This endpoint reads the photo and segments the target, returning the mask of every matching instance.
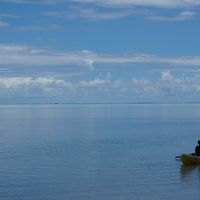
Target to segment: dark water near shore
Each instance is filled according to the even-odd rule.
[[[180,162],[175,160],[175,156],[183,152],[191,152],[200,138],[200,104],[146,104],[142,105],[65,105],[9,106],[0,106],[0,200],[105,200],[155,200],[159,199],[166,200],[178,200],[182,199],[199,200],[200,192],[200,167],[183,167]]]

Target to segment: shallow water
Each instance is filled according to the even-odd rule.
[[[67,199],[74,200],[153,200],[160,199],[164,200],[183,199],[198,200],[200,195],[200,167],[184,167],[174,157],[184,152],[192,152],[200,135],[200,104],[167,104],[109,105],[74,105],[0,106],[0,200],[63,200]]]

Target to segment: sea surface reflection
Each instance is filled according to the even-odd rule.
[[[174,155],[178,155],[184,152],[191,152],[200,136],[200,105],[196,104],[179,105],[165,104],[148,105],[74,105],[0,106],[0,199],[5,200],[92,200],[178,200],[186,199],[199,200],[200,192],[200,170],[199,166],[186,167],[174,159]]]
[[[187,179],[191,177],[195,174],[195,175],[200,177],[200,166],[196,165],[190,165],[192,166],[188,165],[184,165],[182,164],[180,168],[180,172],[182,180]]]

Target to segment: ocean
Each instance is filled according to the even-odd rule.
[[[200,167],[185,167],[174,157],[184,153],[192,153],[200,136],[200,104],[68,104],[64,105],[0,105],[0,200],[7,200],[161,200],[180,200],[184,199],[199,200],[200,192]]]

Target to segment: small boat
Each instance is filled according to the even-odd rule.
[[[187,154],[182,154],[180,157],[180,159],[184,165],[200,165],[200,156],[198,156]]]

